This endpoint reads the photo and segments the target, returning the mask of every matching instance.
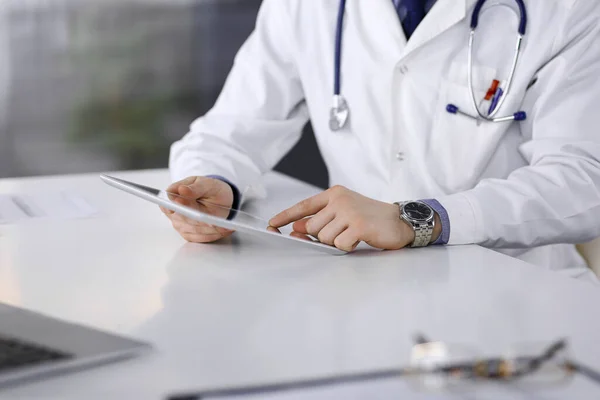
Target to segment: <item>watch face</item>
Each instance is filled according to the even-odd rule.
[[[433,216],[433,212],[431,208],[425,204],[417,202],[411,202],[404,205],[403,210],[404,214],[408,217],[413,220],[422,221],[427,221]]]

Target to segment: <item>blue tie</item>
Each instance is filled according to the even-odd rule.
[[[401,19],[402,25],[407,38],[410,38],[420,23],[424,18],[426,14],[426,0],[393,0],[395,6]],[[403,13],[406,13],[404,19],[403,17]]]

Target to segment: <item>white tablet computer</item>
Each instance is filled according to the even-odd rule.
[[[310,248],[334,255],[342,255],[347,253],[335,247],[321,243],[312,237],[295,232],[291,234],[284,234],[269,225],[267,221],[244,212],[198,200],[188,198],[172,193],[101,174],[101,179],[109,185],[173,211],[191,219],[231,230],[269,237],[275,240],[284,240],[299,246]]]

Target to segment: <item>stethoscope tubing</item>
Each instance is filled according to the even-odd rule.
[[[473,116],[453,104],[447,104],[446,112],[453,114],[459,114],[472,119],[494,122],[525,121],[527,117],[526,112],[520,111],[508,116],[500,117],[496,116],[504,104],[511,90],[520,56],[524,37],[526,33],[528,22],[527,10],[523,0],[515,0],[519,8],[520,18],[516,44],[510,72],[505,89],[498,88],[499,91],[493,101],[487,116],[482,113],[478,106],[473,83],[473,51],[477,27],[482,9],[487,0],[478,0],[475,6],[471,17],[468,56],[468,83],[472,105],[477,112],[477,116]],[[330,128],[335,131],[342,129],[347,121],[350,110],[341,92],[341,73],[344,20],[347,0],[340,0],[335,37],[334,74],[334,91],[333,102],[330,117]]]

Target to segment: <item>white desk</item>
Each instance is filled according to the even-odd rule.
[[[600,369],[600,289],[476,246],[364,253],[338,257],[281,248],[246,236],[236,236],[227,243],[211,245],[185,244],[172,229],[166,218],[151,204],[112,189],[92,175],[34,179],[0,180],[0,192],[52,192],[59,186],[81,194],[102,211],[100,217],[84,220],[38,222],[15,226],[0,226],[0,300],[58,317],[150,341],[156,345],[156,352],[132,361],[0,392],[0,398],[49,398],[73,399],[110,398],[161,399],[168,393],[219,386],[266,382],[405,365],[413,334],[420,331],[432,338],[476,346],[485,354],[501,353],[514,342],[570,338],[575,356],[581,362]],[[254,210],[266,216],[314,193],[317,189],[274,173],[267,178],[270,201]],[[600,398],[600,387],[578,378],[570,387],[536,393],[536,398]],[[166,171],[123,173],[117,176],[158,187],[167,186],[168,178]],[[530,394],[512,391],[478,394],[475,398],[529,398]]]

